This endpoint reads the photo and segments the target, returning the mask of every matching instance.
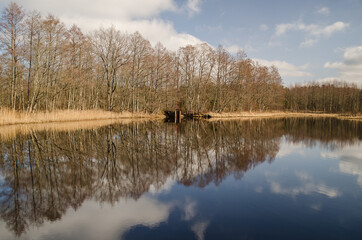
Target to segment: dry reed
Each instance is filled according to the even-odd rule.
[[[58,132],[65,131],[87,130],[94,129],[106,126],[113,124],[127,124],[144,122],[150,120],[145,118],[139,118],[137,119],[115,119],[84,121],[62,122],[39,123],[31,124],[24,124],[0,125],[0,140],[5,141],[11,140],[16,138],[16,136],[21,135],[25,135],[30,134],[34,132],[45,131],[49,131]]]
[[[99,110],[84,110],[80,111],[74,110],[63,110],[51,112],[39,112],[33,113],[12,111],[7,109],[0,109],[0,140],[7,140],[15,138],[19,134],[28,134],[35,131],[73,131],[83,129],[92,129],[116,123],[123,124],[129,124],[129,123],[155,119],[161,119],[165,117],[160,114],[155,114],[135,113],[125,112],[117,113]],[[239,112],[237,113],[207,113],[212,117],[209,121],[229,120],[238,119],[273,118],[296,117],[335,117],[341,119],[345,119],[362,121],[362,115],[347,115],[316,113],[303,113],[281,112]]]
[[[0,125],[21,124],[45,123],[54,122],[86,121],[93,120],[120,119],[130,119],[145,118],[152,119],[161,118],[164,116],[157,114],[138,113],[122,112],[118,113],[100,110],[61,110],[50,112],[36,112],[34,113],[15,111],[7,109],[0,109]]]

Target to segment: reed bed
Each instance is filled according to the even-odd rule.
[[[45,123],[58,122],[85,121],[96,120],[119,119],[136,119],[143,118],[152,119],[163,118],[163,115],[159,114],[136,113],[124,112],[119,112],[119,113],[100,110],[60,110],[49,112],[39,112],[31,113],[27,112],[15,111],[7,109],[0,109],[0,125],[23,124]]]
[[[38,132],[40,131],[65,132],[80,130],[88,130],[95,129],[113,124],[126,124],[141,123],[149,120],[150,119],[143,118],[131,119],[128,118],[124,119],[113,119],[99,120],[83,121],[61,122],[36,123],[22,124],[0,125],[0,141],[7,141],[15,139],[19,135],[26,135]]]
[[[99,110],[62,110],[51,112],[37,112],[35,113],[21,112],[5,109],[0,109],[0,140],[6,140],[13,139],[19,134],[28,134],[39,131],[73,131],[83,129],[93,129],[113,124],[130,124],[135,122],[139,122],[151,120],[163,119],[165,117],[161,114],[154,114],[138,113],[122,112],[118,113]],[[207,121],[214,121],[239,119],[246,120],[258,118],[273,118],[296,117],[335,117],[340,119],[344,119],[362,121],[362,115],[335,114],[317,113],[304,113],[282,112],[249,112],[227,113],[206,113],[213,117]]]

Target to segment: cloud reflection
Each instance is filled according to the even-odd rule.
[[[72,239],[81,239],[96,240],[101,239],[105,240],[112,239],[118,239],[127,230],[133,226],[141,224],[150,227],[156,227],[160,222],[166,221],[172,208],[172,204],[162,203],[152,198],[146,197],[142,197],[136,201],[132,199],[125,201],[121,201],[111,206],[111,204],[104,204],[100,209],[99,203],[92,201],[85,201],[81,207],[76,211],[70,209],[63,217],[62,221],[50,222],[46,222],[41,228],[33,227],[22,237],[26,239],[37,239],[46,238],[46,236],[51,236],[56,239],[67,239],[71,236]],[[5,230],[5,223],[0,226],[0,239],[6,239],[8,236],[8,231]]]
[[[172,187],[176,182],[176,180],[172,176],[168,178],[167,179],[163,185],[159,186],[156,184],[151,184],[148,192],[154,195],[156,194],[167,193],[172,189]]]
[[[296,172],[295,175],[298,180],[299,185],[289,186],[285,186],[291,182],[285,183],[281,183],[274,179],[269,179],[270,188],[271,192],[278,194],[286,195],[290,196],[295,197],[299,195],[309,195],[313,193],[317,193],[326,196],[330,198],[335,198],[341,196],[342,194],[338,189],[325,185],[324,183],[316,182],[313,177],[308,174],[304,172]]]
[[[299,144],[288,142],[284,139],[283,139],[284,144],[281,144],[279,151],[277,155],[277,157],[285,157],[289,155],[296,154],[303,156],[305,155],[304,148],[305,150],[303,143],[297,143]]]
[[[188,221],[195,217],[197,209],[196,210],[197,205],[196,201],[190,200],[191,199],[186,199],[186,202],[183,208],[184,209],[184,213],[183,220]]]
[[[196,235],[198,239],[199,240],[204,240],[204,235],[205,231],[209,224],[209,221],[202,221],[195,223],[191,228],[192,230]]]
[[[328,152],[323,152],[322,151],[321,156],[325,158],[334,158],[339,160],[339,164],[338,164],[340,172],[343,173],[357,176],[357,183],[361,188],[362,186],[362,153],[359,143],[358,145],[350,146],[346,147],[342,149],[335,149],[334,151]]]

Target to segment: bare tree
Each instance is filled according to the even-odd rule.
[[[69,28],[52,14],[44,18],[37,12],[33,12],[28,15],[14,2],[2,11],[0,22],[0,45],[1,49],[0,62],[0,107],[6,107],[18,110],[25,109],[31,112],[35,110],[84,109],[126,110],[136,112],[144,111],[149,112],[178,108],[191,113],[211,111],[224,112],[284,109],[302,111],[348,112],[356,113],[361,111],[362,91],[355,86],[337,83],[320,85],[314,84],[287,89],[282,86],[282,79],[276,66],[266,67],[250,59],[241,51],[234,56],[221,46],[213,50],[207,43],[182,47],[176,52],[169,51],[159,43],[154,46],[138,32],[130,35],[124,34],[112,27],[106,29],[102,28],[87,36],[75,25]]]
[[[21,56],[22,44],[21,37],[24,32],[24,19],[25,15],[22,8],[15,3],[12,2],[2,13],[0,20],[0,39],[1,47],[6,53],[8,57],[3,57],[7,60],[8,70],[9,87],[11,88],[10,101],[10,107],[14,109],[18,108],[17,103],[17,87],[18,81],[22,77],[19,71],[19,64]]]
[[[94,32],[91,39],[94,53],[97,58],[102,66],[103,74],[103,78],[106,83],[106,90],[107,96],[106,109],[110,111],[113,109],[114,95],[117,85],[119,78],[119,72],[121,67],[129,62],[130,58],[129,42],[129,38],[126,34],[122,34],[112,26],[111,28],[105,29],[102,28]]]

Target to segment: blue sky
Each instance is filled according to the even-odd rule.
[[[285,85],[315,81],[324,82],[333,79],[342,80],[355,83],[362,87],[362,0],[313,0],[298,1],[294,0],[239,0],[101,0],[17,0],[16,2],[27,10],[38,10],[45,15],[51,13],[58,17],[68,25],[77,24],[86,32],[90,32],[95,29],[112,25],[122,31],[130,32],[139,31],[153,44],[160,42],[173,51],[184,45],[206,42],[215,47],[221,44],[233,54],[239,49],[243,49],[249,57],[265,65],[276,65],[279,69]],[[8,0],[1,0],[1,8],[9,4]]]

